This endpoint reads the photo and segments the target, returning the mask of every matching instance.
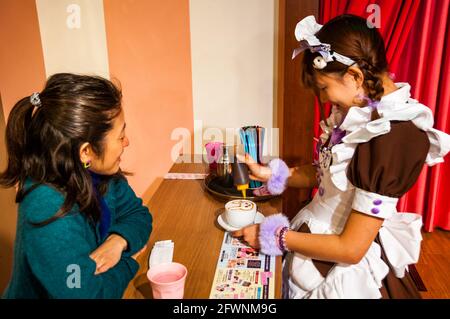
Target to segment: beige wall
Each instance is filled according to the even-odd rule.
[[[192,60],[193,97],[194,120],[198,121],[195,128],[196,151],[198,152],[200,137],[206,128],[219,128],[223,131],[227,128],[237,128],[247,125],[259,125],[270,129],[273,125],[274,85],[274,35],[276,0],[190,0],[190,17]],[[271,153],[277,152],[277,142]],[[203,125],[203,132],[199,126]]]
[[[40,31],[45,62],[45,67],[47,76],[57,73],[66,72],[90,74],[99,75],[108,78],[109,74],[103,6],[103,0],[36,0]]]
[[[131,143],[123,155],[122,168],[133,173],[129,180],[131,185],[138,195],[143,197],[147,202],[172,164],[171,150],[176,141],[171,141],[171,133],[177,126],[192,131],[192,97],[189,32],[189,10],[187,0],[168,1],[146,0],[36,0],[39,19],[39,28],[42,40],[46,74],[50,75],[59,72],[69,72],[100,75],[120,80],[123,92],[123,103],[127,124],[127,133]]]
[[[188,0],[167,1],[155,0],[136,1],[128,0],[104,0],[105,19],[111,77],[116,77],[121,81],[123,90],[123,102],[127,125],[127,134],[131,142],[123,156],[123,168],[134,173],[129,179],[136,192],[144,197],[144,201],[148,200],[172,165],[171,150],[178,141],[171,140],[172,132],[179,127],[185,128],[189,133],[193,131],[192,92]]]

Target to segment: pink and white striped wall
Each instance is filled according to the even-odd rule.
[[[137,194],[148,200],[173,162],[170,150],[180,141],[170,139],[175,128],[185,128],[192,136],[191,149],[198,153],[205,140],[204,131],[211,127],[223,132],[228,128],[257,124],[270,128],[274,126],[274,89],[275,15],[278,0],[171,0],[167,1],[153,0],[0,0],[0,93],[6,118],[17,100],[43,88],[46,77],[59,72],[93,74],[119,79],[123,90],[123,103],[127,124],[127,131],[131,144],[124,154],[123,168],[134,173],[130,181]],[[270,143],[266,153],[277,154],[278,145]],[[278,135],[272,134],[275,141]]]

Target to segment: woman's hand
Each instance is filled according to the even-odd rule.
[[[255,160],[247,153],[246,152],[245,157],[239,154],[236,155],[238,160],[245,163],[249,168],[251,172],[250,176],[249,177],[253,180],[264,182],[267,182],[270,178],[272,174],[271,170],[269,167],[258,164],[256,160]]]
[[[254,224],[249,226],[248,226],[236,231],[231,234],[234,237],[243,237],[244,241],[248,243],[252,248],[258,249],[260,248],[259,237],[259,233],[260,225],[258,224]]]
[[[106,239],[104,243],[99,246],[99,247],[90,254],[90,258],[96,262],[96,268],[95,275],[97,275],[105,272],[116,265],[120,260],[122,253],[127,247],[127,241],[121,236],[116,234],[112,234]]]

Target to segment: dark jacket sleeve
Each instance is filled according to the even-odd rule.
[[[123,256],[130,256],[142,249],[149,239],[150,234],[152,230],[152,216],[147,208],[142,204],[142,200],[136,196],[124,177],[114,181],[113,188],[115,199],[115,215],[109,233],[117,233],[127,240],[128,244],[128,248],[123,254]]]
[[[423,167],[430,145],[429,140],[426,133],[417,128],[411,121],[398,121],[396,122],[391,122],[391,131],[387,134],[376,137],[367,142],[358,145],[347,171],[347,176],[350,182],[356,187],[368,192],[375,193],[386,196],[398,198],[407,192],[415,183]]]

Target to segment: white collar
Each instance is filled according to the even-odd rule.
[[[398,89],[386,95],[381,98],[377,108],[379,112],[381,117],[383,117],[383,114],[390,111],[394,111],[395,105],[405,103],[409,100],[410,96],[410,92],[411,86],[407,83],[394,83]],[[364,126],[371,121],[371,116],[372,110],[370,107],[366,107],[352,106],[348,111],[341,125],[340,124],[340,129],[344,130],[348,132],[352,132]]]
[[[410,98],[410,85],[406,83],[396,83],[397,90],[382,97],[377,108],[380,118],[372,121],[371,118],[372,109],[369,107],[351,107],[348,112],[339,128],[347,132],[346,136],[341,140],[345,143],[363,143],[368,141],[377,136],[390,133],[391,125],[391,121],[410,121],[421,130],[427,133],[430,141],[430,149],[426,159],[426,163],[431,166],[437,163],[443,162],[443,157],[450,151],[450,135],[433,128],[434,122],[434,117],[432,111],[427,107]]]
[[[380,105],[389,102],[405,102],[410,98],[411,94],[410,93],[411,87],[408,83],[398,82],[400,83],[395,83],[396,88],[398,89],[388,94],[383,96],[380,100]]]
[[[372,107],[351,107],[347,113],[339,129],[347,131],[342,141],[343,142],[332,147],[333,161],[330,167],[331,178],[335,186],[344,192],[348,186],[348,182],[346,174],[346,169],[351,159],[358,144],[367,142],[373,138],[390,132],[391,128],[391,121],[399,120],[402,121],[412,121],[415,126],[426,132],[430,142],[430,149],[427,155],[426,163],[430,166],[443,162],[443,158],[450,150],[450,135],[433,128],[433,114],[429,108],[410,98],[410,85],[406,83],[396,83],[397,90],[382,97],[377,108],[380,118],[371,122]],[[328,128],[321,136],[322,141],[327,139],[331,133],[330,127],[335,127],[342,115],[336,107],[333,107],[331,116],[327,119]],[[321,125],[324,130],[324,125],[322,120]]]

